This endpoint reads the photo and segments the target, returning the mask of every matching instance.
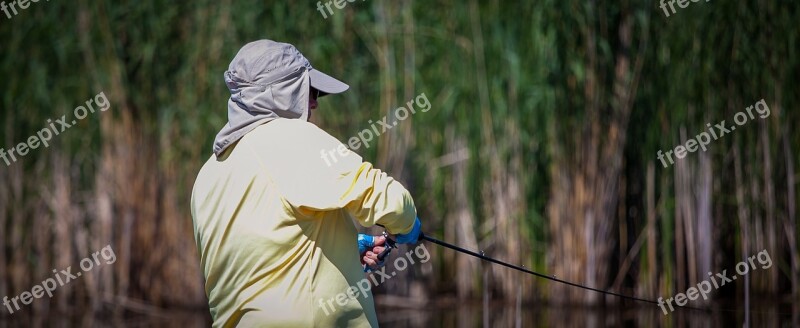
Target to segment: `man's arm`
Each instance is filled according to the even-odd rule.
[[[343,152],[344,146],[336,139],[312,124],[298,120],[277,120],[268,124],[267,128],[254,130],[248,139],[271,143],[266,147],[254,147],[253,151],[259,155],[257,160],[265,162],[265,167],[287,201],[297,208],[318,211],[326,211],[344,209],[362,225],[368,227],[378,224],[386,227],[389,232],[395,234],[404,234],[412,230],[416,216],[416,210],[411,195],[400,183],[362,159],[358,154],[348,150]]]
[[[365,227],[369,227],[377,224],[383,226],[392,234],[406,234],[412,230],[416,216],[416,211],[413,200],[409,192],[397,181],[390,177],[386,173],[372,167],[370,163],[364,162],[350,174],[351,186],[343,196],[346,201],[345,209]]]

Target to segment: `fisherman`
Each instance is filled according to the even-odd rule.
[[[354,221],[365,227],[381,225],[401,243],[416,243],[421,227],[411,195],[400,183],[351,152],[329,166],[319,156],[320,150],[335,149],[342,143],[307,120],[317,105],[317,97],[345,92],[349,86],[313,68],[305,57],[292,45],[268,40],[259,40],[245,45],[233,59],[223,77],[231,94],[228,104],[228,121],[215,138],[212,155],[200,170],[193,189],[191,203],[194,232],[214,327],[242,326],[331,327],[377,326],[375,308],[370,293],[363,297],[347,297],[346,304],[326,313],[317,303],[340,294],[363,279],[365,267],[375,269],[381,265],[377,255],[384,251],[385,236],[358,235]]]

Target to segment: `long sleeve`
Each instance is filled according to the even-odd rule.
[[[384,226],[390,233],[397,234],[407,233],[412,229],[416,215],[416,210],[410,193],[398,182],[380,170],[373,168],[370,163],[365,162],[358,167],[357,171],[352,173],[352,186],[343,197],[348,201],[345,209],[363,225],[367,227],[377,224]]]
[[[412,228],[417,214],[411,195],[400,183],[362,159],[354,152],[344,150],[340,142],[311,123],[295,120],[277,120],[267,124],[274,124],[273,128],[257,131],[254,137],[275,140],[276,144],[270,152],[254,149],[263,163],[265,171],[281,173],[272,173],[272,178],[287,201],[302,212],[344,210],[365,227],[381,224],[392,234],[408,233]]]

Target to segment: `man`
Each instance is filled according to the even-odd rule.
[[[364,278],[362,263],[372,269],[379,265],[377,255],[384,250],[384,238],[357,234],[353,220],[366,227],[378,224],[397,236],[398,243],[415,243],[420,233],[420,224],[412,198],[403,186],[353,153],[341,157],[331,166],[320,158],[320,150],[337,149],[341,142],[307,121],[320,96],[345,92],[347,85],[313,68],[305,57],[292,45],[265,40],[246,44],[233,59],[223,77],[231,93],[228,103],[228,122],[216,136],[211,157],[200,170],[193,190],[191,203],[195,237],[206,282],[206,290],[214,327],[240,326],[244,327],[267,326],[304,327],[378,326],[372,297],[347,297],[345,305],[320,306],[321,302],[334,298]]]

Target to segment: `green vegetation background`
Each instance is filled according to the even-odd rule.
[[[654,1],[597,2],[593,1],[355,1],[325,20],[312,2],[212,1],[96,1],[37,2],[10,19],[0,15],[1,146],[7,149],[26,139],[102,90],[111,99],[111,109],[87,118],[10,166],[0,165],[0,295],[12,295],[111,242],[121,262],[58,294],[53,303],[89,304],[97,308],[115,296],[161,305],[203,306],[202,277],[197,267],[188,202],[194,177],[210,154],[213,137],[226,121],[227,92],[221,74],[242,44],[263,37],[295,44],[316,67],[351,84],[344,95],[323,98],[313,122],[343,141],[423,91],[433,103],[431,111],[414,115],[360,154],[403,181],[413,193],[426,230],[456,243],[580,283],[651,297],[679,292],[705,276],[704,267],[716,273],[765,248],[777,264],[769,271],[752,275],[752,293],[798,299],[797,177],[800,149],[798,102],[798,3],[790,1],[700,1],[667,17]],[[535,283],[497,268],[484,281],[478,263],[437,249],[429,270],[421,266],[384,290],[393,295],[478,297],[490,287],[493,297],[592,303],[600,301],[582,292],[559,293],[557,287],[530,289]],[[756,119],[670,167],[661,167],[655,152],[670,149],[722,119],[731,125],[733,114],[763,98],[772,110],[767,119]],[[720,298],[743,298],[742,284],[719,293]],[[413,295],[414,285],[425,286],[423,295]]]

